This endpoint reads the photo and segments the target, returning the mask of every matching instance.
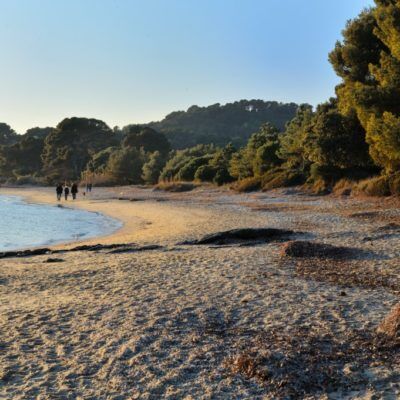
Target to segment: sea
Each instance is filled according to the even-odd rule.
[[[25,202],[22,198],[14,196],[6,196],[0,195],[0,252],[26,249],[36,247],[65,243],[92,238],[109,234],[117,230],[122,226],[121,222],[100,213],[91,212],[69,208],[60,204],[52,205],[34,204]]]

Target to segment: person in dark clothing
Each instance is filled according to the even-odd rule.
[[[76,196],[78,192],[78,187],[76,183],[73,183],[71,187],[71,189],[72,199],[75,200],[76,198]]]
[[[65,200],[68,200],[68,198],[70,191],[69,187],[66,185],[64,189],[64,192]]]
[[[61,198],[63,191],[63,186],[60,184],[58,184],[56,188],[57,200],[60,201],[61,199]]]

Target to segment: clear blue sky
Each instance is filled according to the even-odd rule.
[[[308,102],[315,105],[332,95],[337,80],[327,60],[327,54],[332,48],[347,20],[356,16],[363,8],[372,4],[371,0],[23,0],[0,0],[0,45],[1,51],[0,74],[0,121],[8,123],[20,133],[33,126],[53,126],[65,117],[82,116],[102,119],[111,126],[162,119],[168,112],[188,108],[191,104],[204,105],[256,98],[289,102]]]

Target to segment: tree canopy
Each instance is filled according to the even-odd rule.
[[[376,0],[376,7],[364,11],[356,18],[348,23],[343,33],[343,41],[338,43],[330,56],[331,63],[338,75],[342,78],[342,83],[336,88],[341,112],[348,114],[354,110],[362,126],[366,132],[366,140],[369,145],[369,151],[375,163],[384,168],[387,173],[397,171],[400,167],[400,106],[398,100],[400,96],[400,4],[396,1]]]
[[[148,127],[144,127],[136,125],[131,126],[126,128],[125,129],[126,134],[121,144],[126,147],[133,147],[137,149],[142,149],[146,152],[155,152],[157,151],[161,154],[165,156],[171,150],[171,146],[168,140],[164,134],[156,131],[153,129]]]
[[[16,143],[18,139],[18,135],[16,133],[8,124],[4,123],[0,123],[0,145],[8,145]]]
[[[8,146],[0,146],[0,175],[8,177],[15,177],[27,175],[35,175],[40,174],[42,167],[41,155],[44,147],[44,139],[32,136],[24,137],[18,142]]]
[[[74,117],[63,119],[57,126],[46,138],[42,157],[44,171],[54,179],[63,179],[74,180],[78,179],[93,155],[106,148],[114,145],[118,145],[113,131],[102,121],[96,119],[80,118]]]

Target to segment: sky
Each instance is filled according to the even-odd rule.
[[[183,110],[194,104],[205,106],[216,103],[222,104],[242,99],[258,99],[317,104],[326,100],[334,94],[334,86],[339,82],[328,61],[328,54],[339,38],[347,20],[358,15],[362,9],[373,4],[372,0],[100,0],[0,0],[0,121],[9,123],[19,134],[34,126],[54,126],[64,118],[73,116],[97,118],[106,122],[110,127],[159,120],[172,111]]]

